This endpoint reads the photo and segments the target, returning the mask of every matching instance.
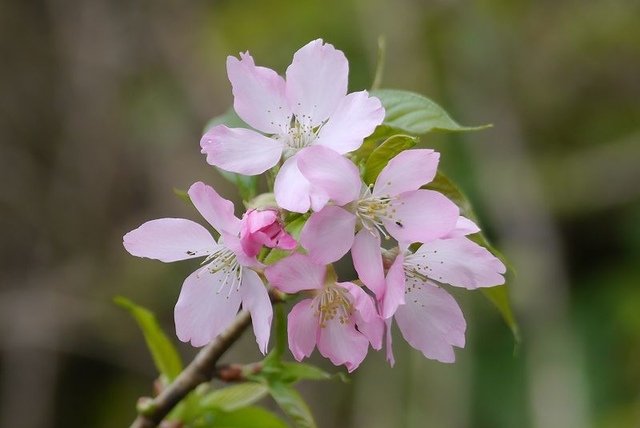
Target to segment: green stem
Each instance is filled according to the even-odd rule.
[[[386,40],[385,36],[381,35],[378,38],[377,63],[373,82],[370,90],[375,90],[380,88],[382,81],[384,73],[384,68],[386,57]]]

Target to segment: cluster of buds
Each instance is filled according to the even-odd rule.
[[[342,52],[318,39],[297,50],[284,78],[271,69],[257,66],[248,52],[227,60],[227,71],[233,90],[235,112],[251,129],[218,125],[208,130],[200,142],[208,163],[225,171],[245,175],[270,174],[273,178],[273,190],[272,205],[253,207],[238,218],[230,201],[224,199],[211,187],[198,181],[187,191],[191,202],[218,235],[217,240],[205,227],[186,219],[167,218],[149,221],[124,236],[124,247],[133,255],[168,262],[193,258],[204,258],[202,265],[185,280],[174,311],[178,339],[200,347],[215,339],[233,320],[240,308],[250,312],[257,343],[263,353],[267,351],[273,311],[268,291],[270,287],[288,295],[302,296],[288,314],[288,340],[291,353],[299,361],[311,355],[315,348],[334,363],[353,371],[366,357],[369,347],[379,351],[385,341],[388,361],[393,364],[391,330],[393,319],[407,342],[429,358],[444,362],[454,362],[453,347],[464,347],[466,324],[460,307],[443,286],[448,285],[470,289],[504,284],[505,266],[487,250],[467,237],[480,231],[476,224],[461,215],[458,207],[442,194],[424,187],[435,178],[440,154],[427,148],[401,151],[386,164],[373,183],[365,182],[351,156],[385,119],[385,111],[379,99],[364,91],[347,93],[348,63]],[[349,254],[359,278],[340,282],[332,265]],[[294,232],[288,229],[290,218],[303,225]],[[280,255],[269,260],[269,251],[278,251]]]

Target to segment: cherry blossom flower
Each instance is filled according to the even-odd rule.
[[[329,276],[325,265],[320,265],[307,256],[296,253],[265,269],[265,274],[270,283],[276,288],[286,293],[295,293],[306,290],[312,291],[314,297],[302,300],[294,306],[288,316],[288,337],[289,347],[295,359],[299,361],[310,356],[316,346],[321,354],[329,359],[335,365],[345,365],[349,372],[355,370],[365,358],[370,343],[374,349],[381,350],[384,323],[377,313],[373,299],[360,287],[350,282],[337,282]]]
[[[406,245],[401,244],[398,253],[387,273],[383,293],[377,295],[380,311],[387,324],[387,359],[393,363],[390,330],[393,316],[403,336],[412,347],[421,351],[428,358],[444,362],[453,362],[455,358],[453,347],[464,347],[466,323],[461,310],[456,302],[439,284],[447,284],[468,289],[497,286],[504,283],[503,275],[506,271],[504,264],[486,249],[470,240],[464,235],[478,232],[479,228],[472,222],[464,217],[459,217],[456,228],[446,236],[421,245],[415,252],[411,252]],[[358,267],[358,272],[369,270],[368,264],[379,265],[376,261],[362,259]],[[376,269],[376,275],[381,275]]]
[[[381,172],[373,186],[364,186],[356,166],[350,161],[323,147],[312,147],[299,154],[298,164],[302,173],[314,186],[336,205],[328,205],[318,212],[312,214],[301,233],[300,242],[314,260],[326,264],[338,260],[351,249],[355,265],[379,259],[380,235],[390,236],[401,242],[428,242],[446,235],[454,229],[459,213],[458,207],[439,192],[419,188],[434,179],[440,155],[430,149],[407,150],[394,157]],[[382,268],[381,263],[366,271],[360,268],[361,280],[371,279],[366,283],[375,293],[379,293],[384,284],[374,278],[381,278]],[[357,228],[361,229],[355,234]]]
[[[292,250],[297,247],[297,243],[294,238],[285,231],[279,218],[277,210],[271,209],[259,210],[253,209],[248,211],[243,215],[240,233],[240,241],[242,248],[247,255],[252,257],[257,256],[263,246],[270,248],[280,248],[286,250]]]
[[[340,155],[356,150],[384,119],[384,110],[379,100],[364,91],[347,94],[348,72],[348,61],[342,52],[318,39],[307,44],[295,53],[291,64],[286,71],[286,80],[271,69],[257,66],[248,52],[240,54],[240,59],[229,55],[227,62],[227,70],[234,97],[234,108],[239,117],[254,129],[234,128],[219,125],[208,130],[201,140],[202,153],[207,155],[207,162],[224,170],[247,175],[258,175],[277,165],[281,158],[286,159],[276,178],[274,190],[279,206],[290,211],[305,212],[311,207],[318,211],[327,202],[320,194],[316,194],[297,166],[297,154],[309,147],[318,145],[329,148]]]
[[[190,341],[193,346],[204,346],[221,333],[234,319],[241,305],[251,313],[256,340],[261,351],[265,354],[268,344],[272,314],[272,308],[268,292],[258,274],[252,269],[261,267],[255,257],[244,252],[239,235],[242,227],[241,220],[235,217],[233,203],[220,197],[213,188],[199,181],[190,187],[188,194],[195,207],[213,228],[221,234],[218,241],[202,226],[190,220],[178,218],[166,218],[148,221],[124,236],[123,243],[127,251],[134,256],[150,258],[166,262],[205,257],[201,267],[187,277],[183,284],[175,309],[176,336],[183,342]]]

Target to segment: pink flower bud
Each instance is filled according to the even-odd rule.
[[[262,210],[257,210],[253,209],[248,211],[243,215],[240,234],[240,239],[241,245],[246,254],[252,257],[257,255],[263,246],[271,248],[279,248],[287,250],[291,250],[296,248],[297,244],[294,238],[285,231],[279,218],[277,211],[272,209]]]

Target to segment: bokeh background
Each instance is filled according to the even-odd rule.
[[[372,353],[348,385],[338,381],[301,385],[321,427],[619,428],[640,426],[640,30],[640,3],[634,0],[550,1],[496,0],[461,1],[303,0],[294,1],[11,0],[0,3],[0,426],[26,428],[127,426],[134,416],[136,397],[149,394],[155,373],[140,334],[130,317],[110,301],[120,293],[155,311],[167,330],[173,334],[172,309],[182,280],[194,267],[195,261],[172,265],[129,257],[121,246],[121,235],[149,218],[198,215],[173,194],[200,179],[216,186],[225,197],[238,198],[199,152],[199,136],[208,118],[224,112],[232,100],[225,70],[225,56],[249,49],[259,63],[283,72],[296,48],[319,36],[344,50],[351,63],[350,90],[369,88],[375,69],[377,36],[386,35],[388,45],[384,87],[414,90],[433,98],[463,124],[494,123],[493,129],[471,134],[428,135],[422,142],[443,152],[443,168],[464,188],[474,202],[486,232],[518,271],[510,289],[524,340],[518,347],[499,315],[479,293],[456,293],[468,319],[468,344],[453,366],[430,361],[396,341],[397,366],[388,369],[381,353]],[[227,357],[227,361],[250,362],[260,358],[249,334]],[[181,343],[180,350],[188,360],[196,351]]]

